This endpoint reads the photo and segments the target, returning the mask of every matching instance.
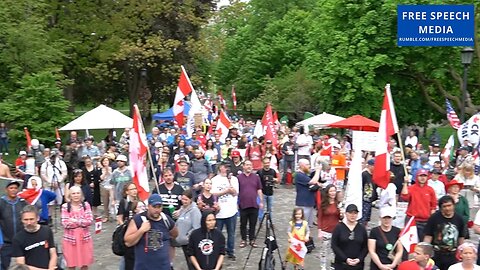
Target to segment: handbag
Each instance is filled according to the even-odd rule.
[[[308,241],[305,242],[305,245],[307,249],[307,253],[311,253],[316,247],[312,237],[310,237]]]

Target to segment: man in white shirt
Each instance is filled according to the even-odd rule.
[[[443,182],[439,180],[439,176],[443,173],[440,170],[436,169],[432,170],[431,179],[428,180],[428,186],[432,187],[435,192],[437,198],[440,198],[446,195],[445,186]]]
[[[237,201],[239,189],[239,185],[238,180],[230,171],[228,162],[222,162],[219,167],[219,171],[217,175],[211,179],[212,183],[212,188],[211,190],[212,194],[218,197],[218,203],[220,207],[220,211],[216,214],[217,227],[221,232],[225,224],[227,231],[227,257],[232,260],[237,259],[234,253],[235,239],[235,233],[237,214],[238,210]]]
[[[65,180],[66,180],[68,175],[66,163],[58,157],[57,152],[51,151],[50,158],[45,160],[40,169],[40,175],[43,183],[43,187],[47,190],[54,192],[56,195],[56,199],[49,204],[49,212],[51,213],[55,212],[53,208],[55,204],[61,205],[63,200]]]
[[[306,134],[304,127],[300,127],[299,130],[300,135],[297,137],[296,142],[298,148],[297,153],[297,160],[304,159],[310,161],[311,155],[311,151],[313,143],[313,139],[310,135]]]

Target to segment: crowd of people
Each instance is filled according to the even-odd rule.
[[[288,224],[288,247],[282,263],[293,265],[294,269],[303,269],[305,254],[293,247],[318,240],[325,259],[319,264],[326,269],[364,269],[367,254],[371,258],[370,269],[392,270],[417,269],[477,269],[477,246],[468,241],[471,232],[480,233],[480,217],[477,213],[480,182],[475,170],[475,160],[472,156],[473,146],[466,140],[451,159],[442,156],[438,138],[434,138],[427,150],[422,147],[414,131],[406,136],[402,150],[396,138],[392,138],[389,148],[391,159],[391,183],[384,189],[378,188],[372,179],[375,153],[362,153],[364,162],[361,177],[362,205],[344,205],[350,163],[354,149],[350,135],[325,134],[303,127],[290,128],[283,122],[277,125],[277,141],[253,135],[254,124],[241,120],[233,124],[226,137],[198,128],[188,137],[181,129],[153,127],[147,137],[151,158],[148,174],[154,188],[147,201],[140,201],[129,163],[129,129],[118,137],[112,129],[103,140],[96,141],[91,135],[82,140],[74,130],[66,141],[57,140],[52,148],[47,148],[34,138],[31,148],[20,152],[15,164],[15,180],[10,181],[0,202],[0,226],[3,236],[3,245],[0,250],[2,270],[7,270],[13,257],[16,263],[43,269],[56,268],[57,255],[51,227],[58,219],[63,227],[62,246],[67,269],[86,269],[95,262],[91,229],[95,218],[120,225],[128,224],[124,238],[126,248],[118,269],[174,269],[176,251],[181,248],[189,269],[221,269],[224,259],[236,261],[236,248],[260,247],[255,235],[258,221],[264,212],[275,215],[275,190],[283,185],[295,185],[296,196],[292,216]],[[398,216],[398,202],[407,202],[404,224],[415,218],[419,242],[411,251],[399,242],[400,228],[393,225]],[[379,213],[379,226],[371,226],[372,212]],[[237,219],[239,219],[240,241],[236,242]],[[0,171],[3,177],[13,177]]]

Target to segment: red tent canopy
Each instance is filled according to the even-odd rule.
[[[355,115],[350,117],[328,125],[329,127],[336,128],[342,128],[363,131],[378,131],[379,127],[379,123],[375,121],[360,115]]]

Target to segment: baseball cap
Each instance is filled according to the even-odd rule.
[[[27,155],[27,152],[22,150],[22,151],[19,152],[19,156],[26,155]]]
[[[179,158],[178,161],[179,165],[181,163],[187,163],[188,165],[188,161],[184,158]]]
[[[418,169],[416,176],[423,175],[429,176],[427,175],[429,175],[429,171],[425,169],[420,169],[419,171]]]
[[[271,140],[267,140],[266,143],[267,144],[271,144],[273,142]]]
[[[349,212],[357,212],[357,213],[359,212],[357,206],[354,204],[349,204],[346,208],[345,212],[351,213]]]
[[[128,160],[126,156],[122,154],[119,154],[116,159],[116,161],[120,161],[127,162]]]
[[[8,182],[6,186],[6,188],[7,188],[12,185],[17,185],[17,187],[20,187],[21,186],[20,182],[19,182],[15,180],[12,180]]]
[[[148,200],[148,204],[152,206],[156,206],[161,205],[163,204],[163,200],[161,196],[158,194],[155,193],[151,195],[150,196]]]
[[[469,150],[467,146],[462,146],[457,149],[459,150],[464,150],[468,151]]]
[[[433,169],[432,172],[434,174],[440,174],[438,175],[442,174],[442,171],[438,169]]]
[[[375,161],[373,160],[375,159],[369,159],[367,162],[368,165],[373,166],[374,166]]]
[[[237,150],[233,150],[231,153],[231,157],[240,157],[240,152]]]
[[[441,146],[437,143],[435,143],[431,145],[433,146],[431,147],[439,147]]]
[[[382,218],[386,217],[390,217],[392,218],[396,216],[396,214],[393,208],[391,207],[383,207],[381,208],[380,209],[380,217]]]

